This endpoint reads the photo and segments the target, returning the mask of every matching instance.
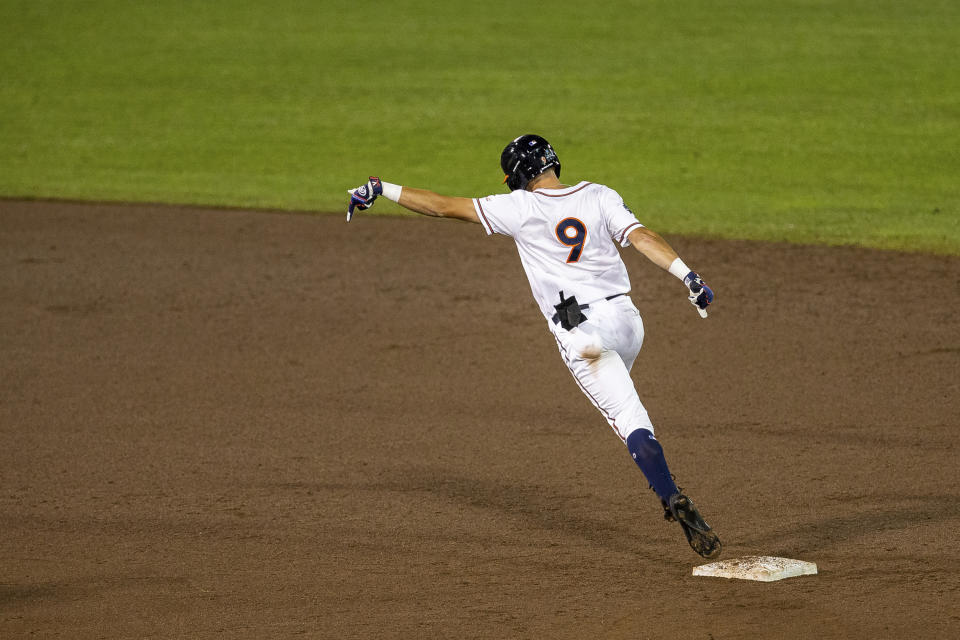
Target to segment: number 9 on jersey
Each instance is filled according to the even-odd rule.
[[[575,263],[580,259],[586,239],[587,233],[586,226],[580,220],[571,217],[561,220],[557,225],[555,229],[556,236],[560,243],[571,248],[566,261],[568,263]]]

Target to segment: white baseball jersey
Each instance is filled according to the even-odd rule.
[[[588,304],[614,295],[628,293],[630,289],[629,276],[615,243],[629,246],[628,233],[641,225],[617,192],[603,185],[586,182],[581,182],[574,186],[562,189],[515,190],[508,194],[493,195],[474,199],[474,207],[487,234],[499,233],[514,238],[535,299],[547,319],[553,316],[562,291],[565,297],[575,296],[580,304]]]

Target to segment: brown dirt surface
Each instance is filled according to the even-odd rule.
[[[948,637],[960,624],[960,474],[958,470],[960,259],[855,249],[667,238],[718,292],[710,319],[700,320],[677,282],[633,252],[625,254],[647,335],[633,375],[676,475],[725,542],[724,558],[771,554],[816,562],[820,574],[767,584],[690,575],[699,563],[675,523],[664,523],[656,500],[618,438],[575,386],[529,293],[513,244],[506,238],[486,238],[478,226],[419,218],[317,216],[188,208],[0,201],[0,637],[89,638],[757,638]]]

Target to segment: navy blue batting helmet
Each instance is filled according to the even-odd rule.
[[[527,134],[517,138],[507,145],[501,155],[501,167],[505,175],[504,181],[512,191],[525,188],[530,181],[550,168],[555,168],[555,173],[559,178],[561,166],[557,155],[548,141],[539,135]]]

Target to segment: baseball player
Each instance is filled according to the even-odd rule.
[[[371,176],[367,183],[349,191],[351,198],[346,219],[349,223],[355,210],[366,210],[381,195],[412,211],[429,216],[452,218],[480,224],[487,234],[504,234],[514,239],[534,296],[558,345],[560,354],[582,391],[598,409],[622,441],[660,499],[667,521],[678,521],[691,547],[704,558],[717,558],[722,548],[718,537],[701,516],[693,502],[675,484],[647,412],[639,398],[629,373],[643,341],[644,331],[640,314],[629,297],[630,281],[616,245],[631,246],[684,283],[690,301],[704,319],[714,294],[697,273],[689,269],[665,240],[639,222],[617,192],[605,186],[584,181],[571,185],[560,183],[561,164],[552,146],[543,138],[529,133],[510,142],[501,154],[501,165],[510,193],[477,198],[449,197],[429,191],[392,184]]]

